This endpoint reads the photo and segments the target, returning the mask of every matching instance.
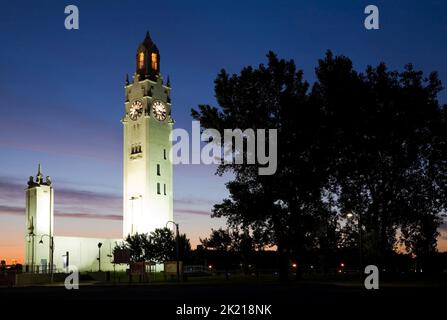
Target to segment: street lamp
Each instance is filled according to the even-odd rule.
[[[53,266],[54,248],[54,238],[52,235],[44,234],[43,236],[42,234],[39,243],[39,244],[43,244],[43,237],[49,237],[49,261],[50,268],[49,269],[51,278],[51,282],[53,282]]]
[[[98,260],[99,270],[97,271],[101,272],[101,259],[100,250],[102,246],[102,244],[100,241],[97,246],[98,246],[99,253],[98,256]]]
[[[31,242],[31,272],[34,272],[34,253],[35,249],[34,246],[35,236],[34,231],[33,220],[31,217],[31,224],[29,228],[28,229],[29,231],[25,238],[28,238],[28,243],[30,242]],[[29,244],[28,244],[28,248],[29,248]],[[26,262],[29,263],[29,261]]]
[[[65,267],[66,273],[69,273],[69,264],[70,266],[69,257],[69,251],[66,251],[66,254],[61,256],[65,258]]]
[[[359,233],[359,262],[360,274],[362,274],[363,264],[363,260],[362,255],[363,257],[362,246],[362,235],[363,227],[361,219],[361,214],[354,214],[356,213],[354,212],[350,212],[345,216],[349,219],[352,219],[356,215],[358,216],[357,222]]]
[[[169,221],[166,223],[166,227],[167,227],[169,223],[173,223],[175,225],[176,229],[176,261],[177,277],[177,281],[180,282],[180,277],[179,258],[179,224],[174,222],[175,221]]]
[[[134,207],[134,201],[142,198],[142,196],[140,195],[138,196],[133,196],[129,199],[131,202],[131,233],[133,236],[134,232],[134,226],[136,218],[135,216]],[[137,218],[140,219],[141,219],[142,211],[140,213],[140,217]],[[141,208],[143,207],[141,206],[140,206]]]

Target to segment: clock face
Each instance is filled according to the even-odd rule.
[[[129,110],[129,115],[130,119],[135,120],[133,121],[137,120],[138,117],[142,115],[143,111],[143,103],[139,100],[135,100],[132,104]]]
[[[157,120],[162,121],[166,119],[167,115],[167,110],[165,105],[163,102],[156,100],[158,101],[154,101],[152,105],[152,110],[154,115]]]

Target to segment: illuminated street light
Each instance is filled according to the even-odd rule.
[[[51,282],[53,282],[53,277],[54,271],[53,273],[54,248],[54,237],[51,235],[46,234],[42,235],[40,239],[39,244],[43,244],[43,237],[49,237],[49,247],[50,251],[49,262],[49,270],[51,278]]]
[[[357,223],[359,234],[359,260],[360,272],[363,272],[361,271],[363,268],[363,254],[362,249],[363,251],[362,236],[363,227],[362,220],[362,215],[360,214],[356,214],[357,218]],[[350,219],[354,218],[354,212],[348,212],[346,215],[347,218]]]
[[[176,228],[176,261],[177,281],[180,282],[180,276],[179,257],[179,224],[173,221],[168,221],[166,224],[166,228],[169,223],[170,223],[174,224]]]

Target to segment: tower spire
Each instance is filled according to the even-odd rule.
[[[36,178],[36,183],[41,184],[43,181],[43,177],[41,164],[39,162],[38,167],[38,172]]]

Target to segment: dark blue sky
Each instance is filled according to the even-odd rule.
[[[148,29],[160,50],[162,75],[171,77],[173,112],[177,127],[191,128],[190,109],[202,103],[214,103],[213,80],[221,67],[235,73],[245,66],[265,62],[265,54],[271,49],[281,57],[294,59],[310,82],[314,79],[314,67],[327,49],[349,56],[357,69],[363,70],[366,65],[385,61],[391,69],[402,68],[408,61],[426,72],[437,70],[443,82],[447,84],[447,18],[447,2],[443,1],[161,1],[141,1],[3,1],[0,6],[0,111],[2,118],[0,129],[0,182],[5,185],[0,198],[0,222],[11,221],[13,213],[5,207],[10,206],[18,210],[23,206],[23,186],[28,175],[35,174],[36,162],[42,162],[47,173],[53,176],[56,186],[74,192],[71,196],[56,203],[62,213],[121,213],[120,201],[122,172],[120,119],[123,113],[123,88],[125,73],[134,73],[135,51]],[[212,204],[225,196],[224,179],[213,176],[213,168],[201,166],[183,166],[175,169],[175,197],[178,216],[190,233],[205,235],[213,223],[207,216]],[[380,30],[368,31],[363,27],[364,9],[370,3],[380,8]],[[80,30],[67,31],[64,27],[64,7],[70,4],[78,5],[80,12]],[[61,218],[55,228],[70,233],[73,229],[73,223]],[[103,195],[115,196],[116,206],[103,211]],[[104,226],[105,234],[111,228],[120,235],[117,221]],[[79,200],[77,192],[89,192],[91,202]],[[83,230],[92,220],[76,225]],[[440,101],[447,102],[447,94],[443,91]],[[16,227],[22,232],[21,216]],[[74,196],[78,201],[78,206],[72,205]]]
[[[295,59],[299,67],[304,69],[306,78],[312,80],[317,59],[323,56],[326,49],[351,57],[357,68],[363,69],[365,65],[385,61],[392,68],[400,68],[409,61],[425,71],[438,70],[443,80],[447,78],[447,65],[444,61],[447,52],[446,41],[447,25],[445,17],[447,6],[444,1],[374,1],[380,10],[381,31],[368,31],[363,28],[363,9],[370,1],[141,1],[53,1],[9,2],[0,6],[0,25],[1,31],[0,82],[2,89],[12,94],[24,95],[23,86],[27,89],[24,99],[33,96],[34,110],[45,102],[51,108],[49,101],[66,101],[66,108],[113,123],[121,116],[124,74],[134,72],[134,53],[146,30],[150,31],[161,52],[162,74],[171,76],[177,121],[181,124],[189,121],[189,109],[200,103],[213,103],[213,80],[220,67],[235,73],[247,64],[256,65],[264,61],[267,50],[273,50],[282,57]],[[64,7],[68,4],[77,4],[80,11],[80,30],[68,31],[64,29]]]

